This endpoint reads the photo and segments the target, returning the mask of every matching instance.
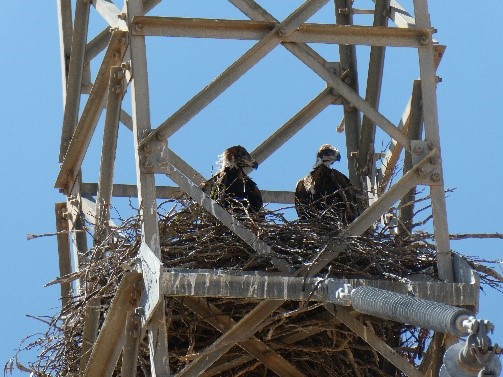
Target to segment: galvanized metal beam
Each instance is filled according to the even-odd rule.
[[[177,37],[206,38],[244,40],[260,40],[276,27],[279,23],[271,21],[259,21],[189,18],[142,16],[134,18],[134,28],[131,32],[135,35]],[[340,44],[349,44],[374,46],[419,47],[421,38],[430,34],[430,30],[390,28],[363,26],[347,26],[324,24],[316,24],[308,23],[300,25],[293,33],[282,38],[282,42]]]
[[[348,284],[353,288],[364,286],[372,287],[403,294],[410,294],[416,297],[455,306],[472,306],[478,302],[478,285],[467,282],[461,283],[444,283],[437,281],[416,281],[412,280],[405,282],[386,280],[321,278],[315,277],[309,278],[279,275],[275,273],[243,272],[204,270],[163,269],[160,278],[160,288],[162,293],[168,296],[212,297],[262,300],[267,299],[276,300],[309,301],[347,305],[351,305],[339,297],[338,292],[343,291]]]
[[[76,4],[74,29],[72,35],[72,41],[70,59],[64,94],[65,98],[65,106],[61,138],[59,161],[62,162],[69,146],[72,135],[77,124],[80,104],[81,85],[84,63],[85,46],[87,38],[90,4],[84,1],[78,1]]]
[[[437,184],[430,186],[430,193],[432,204],[433,221],[436,245],[437,247],[437,262],[439,273],[439,277],[447,281],[453,281],[452,261],[447,220],[446,206],[440,150],[440,136],[439,132],[436,90],[437,79],[436,74],[435,54],[432,37],[425,39],[423,46],[418,49],[419,55],[422,94],[423,114],[425,134],[425,140],[431,143],[439,152],[439,173],[440,179]],[[422,28],[431,28],[427,4],[426,0],[414,0],[414,12],[416,19],[416,26]]]
[[[390,11],[389,16],[392,21],[399,27],[404,28],[415,28],[416,26],[414,17],[407,12],[396,0],[390,0]]]
[[[106,96],[109,81],[110,67],[114,65],[120,65],[124,54],[127,41],[125,37],[125,33],[120,31],[115,31],[113,35],[94,84],[90,95],[76,129],[72,137],[55,184],[55,187],[62,189],[67,193],[71,190],[76,178],[100,116]]]
[[[364,325],[356,319],[342,306],[329,305],[327,308],[332,314],[373,348],[405,374],[410,377],[424,377],[418,370],[396,351],[388,345],[376,335],[372,329]]]
[[[132,104],[133,132],[138,195],[138,201],[140,205],[140,213],[142,220],[142,246],[139,251],[145,286],[145,293],[142,302],[145,312],[142,320],[144,325],[149,322],[152,316],[159,307],[164,308],[164,299],[159,293],[157,271],[160,267],[161,251],[159,241],[159,230],[157,216],[157,209],[154,174],[143,172],[143,165],[144,161],[140,151],[139,145],[144,137],[151,131],[149,92],[145,37],[130,35],[131,68],[133,76],[131,84],[132,90]],[[149,352],[152,373],[152,377],[163,376],[169,376],[169,364],[165,363],[165,356],[158,351],[164,352],[165,347],[150,347]],[[166,327],[155,323],[150,325],[149,338],[149,344],[154,344],[153,336],[155,336],[155,341],[167,344],[167,334]],[[126,0],[128,23],[130,27],[133,17],[144,14],[143,0]]]
[[[378,111],[379,105],[381,91],[384,66],[385,48],[378,46],[371,46],[367,78],[366,93],[365,100]],[[364,115],[361,128],[360,137],[357,166],[362,176],[375,174],[374,144],[376,128],[370,119]],[[387,26],[389,7],[390,0],[376,0],[373,25],[372,29]],[[412,29],[402,29],[406,31]]]
[[[72,35],[73,31],[72,16],[71,0],[57,0],[58,12],[58,20],[60,43],[60,54],[62,77],[62,93],[66,94],[67,82],[67,76],[69,72],[69,68],[71,52]],[[66,101],[66,95],[63,94],[63,100]]]
[[[110,73],[108,93],[106,117],[105,121],[101,157],[97,197],[96,202],[96,211],[97,223],[95,229],[95,244],[99,244],[104,240],[108,233],[110,216],[110,208],[112,200],[113,179],[117,145],[119,120],[121,105],[125,90],[125,70],[120,67],[112,67]]]
[[[304,3],[286,19],[280,23],[269,33],[224,71],[221,75],[189,101],[158,127],[155,131],[151,133],[142,141],[140,147],[146,152],[149,148],[145,149],[148,143],[152,149],[153,147],[152,143],[164,142],[170,136],[178,130],[193,117],[203,109],[243,75],[272,50],[281,43],[281,38],[293,32],[305,21],[330,0],[309,0]]]
[[[86,64],[89,63],[104,50],[106,49],[110,42],[113,30],[110,28],[106,28],[89,42],[87,43],[85,51],[85,56],[84,61]]]
[[[421,84],[417,79],[413,85],[413,90],[410,115],[408,119],[407,128],[407,134],[410,140],[420,140],[422,133],[422,112],[421,89]],[[400,213],[399,214],[398,233],[404,235],[410,234],[412,232],[413,224],[414,205],[416,190],[414,187],[401,200],[399,206]],[[413,166],[412,154],[406,150],[403,165],[403,174],[406,174]]]
[[[117,363],[118,358],[121,353],[116,351],[121,350],[125,342],[124,332],[127,315],[133,303],[137,301],[141,292],[141,288],[142,274],[134,272],[125,273],[110,306],[104,322],[84,372],[84,377],[111,376]]]
[[[359,149],[361,126],[361,116],[358,110],[363,111],[355,102],[339,91],[345,99],[343,108],[344,112],[344,117],[347,155],[349,179],[354,187],[361,192],[364,192],[364,183],[361,177],[359,177],[356,167],[356,153]],[[347,72],[347,75],[343,82],[339,80],[341,84],[346,84],[348,89],[359,98],[359,89],[356,47],[353,43],[345,45],[339,45],[339,51],[341,67],[342,72]],[[344,0],[334,0],[335,8],[335,16],[337,24],[345,26],[349,26],[353,24],[352,5],[352,1]],[[368,103],[362,100],[367,105],[373,109]],[[342,12],[345,8],[348,12]]]
[[[55,203],[55,210],[57,238],[59,263],[59,273],[61,278],[72,273],[70,248],[69,227],[66,218],[67,208],[66,203]],[[62,308],[66,307],[72,302],[73,294],[72,286],[70,282],[61,282],[60,285]]]
[[[294,193],[291,191],[283,191],[261,190],[261,192],[264,202],[284,204],[294,204]],[[156,186],[156,199],[174,199],[179,198],[186,193],[178,187],[172,186]],[[114,197],[137,197],[137,189],[136,185],[118,184],[113,184],[112,195]],[[98,183],[82,183],[81,190],[82,195],[87,196],[95,196],[97,193]]]
[[[125,327],[125,338],[122,355],[121,377],[135,377],[137,373],[138,356],[139,346],[141,339],[141,319],[139,314],[135,311],[135,307],[128,310]]]

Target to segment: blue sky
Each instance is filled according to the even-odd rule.
[[[2,1],[5,18],[1,25],[3,54],[0,64],[4,73],[0,87],[1,109],[0,146],[3,208],[7,211],[1,216],[2,252],[0,300],[3,304],[1,325],[0,362],[7,361],[23,337],[44,329],[43,325],[25,316],[54,314],[59,308],[59,287],[42,288],[44,284],[58,276],[56,238],[41,238],[27,242],[26,233],[51,233],[55,230],[54,203],[65,199],[53,186],[59,169],[58,158],[62,111],[62,98],[56,1],[32,1],[27,7],[18,2]],[[446,188],[456,188],[447,201],[450,233],[501,233],[503,211],[501,170],[503,166],[502,144],[503,130],[499,113],[503,96],[501,25],[503,3],[496,1],[473,2],[436,0],[429,3],[432,24],[438,31],[434,38],[448,47],[437,73],[443,80],[438,86],[439,117]],[[251,150],[325,88],[324,83],[280,46],[172,138],[169,146],[209,178],[219,153],[228,146],[239,143]],[[194,95],[251,46],[251,42],[155,39],[150,37],[147,41],[149,56],[149,76],[151,91],[152,126],[158,125],[178,107]],[[296,181],[311,168],[315,152],[322,143],[331,143],[344,150],[344,136],[334,131],[341,118],[341,108],[333,105],[262,165],[252,176],[262,189],[293,190]],[[397,123],[410,94],[413,79],[417,78],[417,51],[388,48],[380,108],[390,120]],[[195,1],[170,1],[170,7],[162,5],[158,14],[177,16],[244,18],[233,6],[222,0]],[[497,325],[493,340],[503,343],[503,322],[500,312],[502,294],[487,287],[481,294],[480,318],[489,319]],[[120,134],[116,183],[135,183],[131,134],[124,127]],[[451,248],[464,254],[489,259],[501,259],[503,240],[452,241]],[[96,181],[101,138],[99,126],[84,165],[84,181]],[[280,20],[301,1],[265,1],[259,1]],[[327,60],[337,60],[337,46],[314,46]],[[363,47],[359,49],[359,72],[364,73],[369,48]],[[331,10],[326,7],[314,22],[330,22]],[[91,37],[105,25],[98,22],[89,29]],[[365,76],[360,77],[360,92],[364,95]],[[355,1],[358,8],[365,8],[366,1]],[[409,0],[403,3],[410,10]],[[168,182],[159,178],[159,185]],[[93,10],[94,21],[99,18]]]

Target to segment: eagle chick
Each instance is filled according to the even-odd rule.
[[[220,157],[220,169],[213,177],[203,184],[202,189],[212,199],[218,202],[225,208],[237,208],[243,207],[249,212],[257,212],[263,207],[263,200],[260,192],[256,184],[246,173],[244,169],[250,167],[256,169],[258,164],[243,146],[237,145],[226,149]]]
[[[340,161],[341,157],[339,151],[334,147],[328,144],[324,144],[320,148],[316,156],[316,162],[312,171],[306,176],[297,182],[295,193],[295,207],[300,220],[304,220],[314,218],[333,219],[344,224],[348,224],[354,220],[357,216],[357,200],[355,191],[348,178],[343,174],[337,170],[329,167],[336,161]]]

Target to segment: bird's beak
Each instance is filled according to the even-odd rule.
[[[252,168],[256,170],[258,167],[258,162],[254,161],[252,167]]]
[[[341,156],[339,153],[338,156],[337,156],[335,161],[339,162],[341,160]]]

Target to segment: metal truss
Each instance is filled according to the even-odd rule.
[[[476,275],[450,252],[445,202],[436,95],[436,70],[444,48],[433,40],[426,0],[414,0],[413,17],[394,0],[375,0],[375,8],[368,11],[353,9],[351,0],[335,0],[335,24],[305,23],[330,0],[307,0],[282,21],[276,19],[253,0],[227,0],[250,19],[240,20],[157,17],[145,15],[162,0],[126,0],[121,10],[112,0],[77,0],[72,22],[71,0],[58,0],[63,85],[65,102],[60,153],[61,168],[55,184],[67,197],[67,202],[55,205],[58,230],[70,230],[71,236],[58,236],[61,275],[69,273],[71,248],[76,270],[88,247],[81,218],[89,204],[83,197],[95,196],[94,219],[96,240],[106,235],[110,218],[107,208],[113,197],[136,196],[141,204],[142,224],[141,271],[125,275],[99,334],[97,326],[97,311],[91,306],[88,311],[81,367],[83,376],[110,376],[123,353],[122,376],[134,376],[140,334],[148,333],[153,376],[169,376],[166,320],[164,310],[164,296],[184,296],[184,305],[203,317],[223,334],[213,345],[199,354],[178,376],[195,376],[207,370],[224,371],[232,362],[218,362],[230,348],[237,344],[280,376],[303,376],[294,366],[254,336],[253,330],[286,300],[315,300],[327,305],[327,321],[340,320],[408,376],[425,375],[410,365],[363,324],[348,314],[335,294],[344,284],[376,286],[397,292],[412,292],[418,296],[449,304],[478,307],[478,281]],[[233,274],[223,271],[166,270],[161,264],[156,199],[176,196],[181,192],[188,194],[260,254],[269,255],[270,247],[199,189],[199,185],[206,178],[168,148],[169,138],[179,130],[270,52],[281,45],[326,82],[328,86],[251,152],[257,162],[263,162],[322,111],[333,103],[343,106],[349,174],[354,185],[364,190],[378,185],[364,212],[344,231],[347,236],[358,236],[377,221],[397,202],[413,194],[413,189],[419,185],[430,187],[440,282],[406,284],[363,280],[356,281],[320,280],[316,274],[345,249],[342,245],[329,245],[304,268],[296,270],[284,260],[271,260],[281,273],[274,276],[265,273]],[[186,37],[249,40],[257,42],[212,82],[155,128],[151,127],[145,36]],[[417,48],[420,69],[409,103],[400,121],[395,124],[378,111],[386,46]],[[129,185],[114,184],[113,174],[119,121],[133,132],[137,182]],[[225,315],[211,316],[219,310],[206,302],[205,297],[248,297],[248,284],[257,287],[256,298],[264,300],[237,323]],[[99,183],[81,182],[81,168],[89,145],[105,106],[106,110]],[[372,46],[365,98],[359,96],[355,45]],[[374,138],[376,126],[390,136],[392,146],[385,154],[381,181],[375,182]],[[340,63],[328,62],[307,43],[338,44]],[[263,190],[264,201],[276,203],[293,203],[293,192]],[[390,176],[402,151],[406,153],[407,166],[402,177],[390,187]],[[91,40],[87,40],[89,22],[98,14],[109,26]],[[353,13],[374,14],[374,26],[353,25]],[[178,187],[155,186],[155,174],[166,174]],[[121,109],[125,91],[129,85],[132,101],[132,115]],[[98,73],[92,79],[89,65],[104,50]],[[67,301],[71,286],[61,284],[62,296]],[[412,214],[403,212],[401,224],[410,223]],[[292,334],[292,343],[311,335]],[[89,93],[86,103],[81,105],[82,93]],[[84,281],[76,289],[85,289]]]

